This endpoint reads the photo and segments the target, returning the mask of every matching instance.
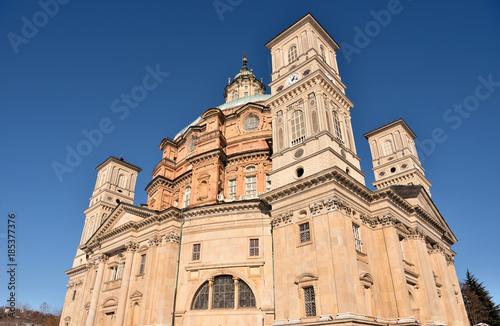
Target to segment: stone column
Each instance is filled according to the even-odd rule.
[[[91,299],[91,304],[89,309],[89,313],[86,322],[86,326],[93,326],[97,308],[99,296],[101,288],[103,275],[106,261],[108,257],[102,253],[96,260],[96,263],[98,263],[98,270],[95,282]]]
[[[214,278],[212,277],[208,280],[209,282],[209,292],[208,305],[208,309],[211,310],[213,306],[213,290]]]
[[[444,318],[439,297],[437,292],[435,280],[429,255],[428,254],[424,235],[423,231],[418,228],[410,228],[410,234],[408,237],[409,245],[414,248],[414,252],[416,253],[415,262],[417,270],[420,275],[420,279],[419,281],[421,289],[424,293],[426,300],[423,300],[424,306],[420,307],[421,315],[429,316],[431,320],[422,320],[422,322],[433,324],[444,323]]]
[[[456,271],[454,265],[454,257],[450,255],[447,255],[446,259],[447,261],[449,272],[451,276],[453,283],[457,288],[454,290],[458,291],[457,298],[458,309],[462,322],[463,325],[467,325],[469,321],[468,320],[467,314],[464,303],[463,298],[460,292],[460,285],[458,280]]]
[[[126,245],[125,268],[122,275],[121,285],[119,293],[118,302],[116,322],[116,325],[119,326],[123,325],[124,321],[127,298],[130,280],[131,273],[133,264],[134,253],[138,246],[136,243],[130,241]]]
[[[441,277],[443,298],[442,298],[444,305],[446,308],[447,321],[449,325],[462,325],[461,318],[459,317],[458,306],[452,284],[452,282],[447,265],[445,256],[444,249],[440,244],[437,244],[432,247],[431,254],[434,256],[437,267],[437,271]]]
[[[398,317],[398,323],[405,322],[412,322],[416,319],[413,318],[413,313],[411,309],[410,301],[404,269],[399,237],[394,226],[396,220],[389,216],[384,216],[381,220],[387,255],[389,265],[389,269],[397,307]]]
[[[235,292],[234,303],[234,309],[238,309],[239,307],[239,278],[235,277],[233,277],[234,285],[235,289],[234,294]]]

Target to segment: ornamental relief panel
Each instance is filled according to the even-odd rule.
[[[293,212],[291,211],[286,213],[280,214],[278,215],[271,220],[272,227],[275,228],[280,226],[281,224],[286,225],[290,224],[292,222]]]

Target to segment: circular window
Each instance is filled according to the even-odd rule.
[[[243,127],[245,131],[252,131],[258,128],[260,121],[258,115],[254,114],[248,114],[250,115],[246,116],[243,122]]]
[[[394,173],[396,170],[395,166],[394,168],[393,166],[390,170],[391,173]]]
[[[301,167],[300,167],[296,169],[296,175],[298,178],[302,177],[304,173],[304,169]]]
[[[303,155],[304,151],[303,149],[300,149],[298,150],[294,153],[294,157],[297,158],[301,157]]]

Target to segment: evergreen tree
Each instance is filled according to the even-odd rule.
[[[466,303],[467,312],[469,315],[469,319],[472,325],[473,325],[479,322],[483,322],[493,326],[500,326],[500,305],[495,304],[492,299],[492,297],[486,289],[482,282],[479,282],[477,278],[467,270],[465,282],[463,286],[462,294]],[[486,318],[482,320],[478,320],[478,318]]]

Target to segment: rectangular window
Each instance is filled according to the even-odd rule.
[[[228,194],[230,198],[235,198],[236,196],[236,179],[231,179],[233,180],[229,180],[229,194]]]
[[[355,242],[355,247],[357,251],[362,252],[363,252],[362,247],[362,242],[360,237],[359,226],[353,224],[353,231]]]
[[[146,255],[147,254],[143,254],[142,256],[141,254],[141,258],[139,271],[139,275],[144,274],[145,265]]]
[[[192,260],[195,261],[200,260],[201,252],[201,244],[199,243],[195,244],[193,244],[192,256]]]
[[[244,92],[244,96],[248,96],[249,93],[248,92]]]
[[[255,197],[257,192],[256,191],[256,177],[255,175],[253,176],[247,176],[246,179],[246,191],[247,197]]]
[[[315,295],[313,286],[308,286],[310,287],[305,287],[303,288],[304,292],[304,296],[305,312],[306,317],[316,316]]]
[[[305,243],[311,241],[310,235],[310,231],[309,222],[305,222],[307,223],[300,224],[299,227],[300,239],[300,243]]]
[[[249,255],[252,256],[259,256],[259,239],[250,239],[250,248]]]
[[[76,291],[77,293],[76,289],[73,293],[72,299],[74,302],[76,295]]]
[[[270,191],[271,189],[271,177],[270,175],[266,175],[266,191]]]

